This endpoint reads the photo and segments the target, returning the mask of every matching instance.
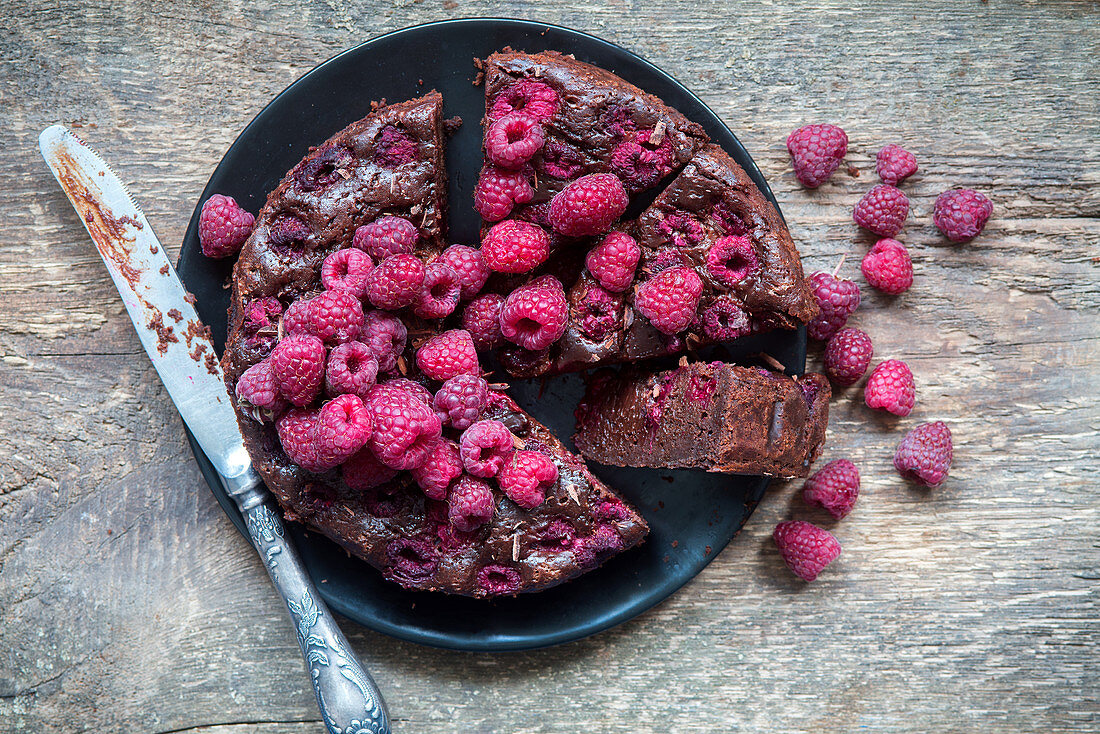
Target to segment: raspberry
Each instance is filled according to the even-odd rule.
[[[885,238],[879,240],[864,257],[861,263],[861,270],[868,283],[879,291],[892,295],[903,294],[913,283],[913,271],[911,259],[907,250],[901,242],[890,238]]]
[[[282,320],[282,329],[285,334],[305,334],[309,333],[309,328],[307,325],[309,314],[309,298],[299,298],[290,304],[283,315]]]
[[[684,267],[674,267],[658,273],[637,288],[635,304],[639,312],[651,321],[654,327],[665,334],[675,334],[686,328],[694,318],[703,286],[701,280],[694,270]]]
[[[627,139],[619,143],[612,153],[610,164],[611,169],[623,182],[626,189],[631,192],[641,191],[654,185],[673,169],[673,151],[671,135],[660,136],[659,142],[655,142],[654,131],[644,130],[628,134]]]
[[[490,596],[513,595],[518,591],[522,583],[522,575],[517,569],[499,564],[489,564],[479,570],[477,576],[477,582],[480,589]]]
[[[665,241],[675,248],[685,248],[695,245],[702,239],[704,232],[702,225],[695,219],[683,213],[674,212],[665,216],[658,225],[658,232],[664,237]]]
[[[810,523],[802,521],[790,521],[778,524],[773,533],[773,538],[786,565],[800,578],[808,582],[813,581],[821,571],[840,555],[841,547],[831,533]]]
[[[543,149],[542,154],[536,162],[536,166],[540,172],[552,178],[563,180],[570,180],[577,177],[584,170],[584,157],[577,149],[567,144],[556,141],[548,141]]]
[[[304,221],[294,217],[282,217],[272,224],[269,235],[269,242],[273,248],[284,253],[299,254],[315,246],[310,228]]]
[[[752,329],[751,320],[740,302],[734,297],[727,295],[720,295],[703,310],[701,319],[705,335],[710,339],[716,341],[729,341],[750,333]]]
[[[474,423],[487,403],[488,387],[485,380],[475,375],[457,375],[446,381],[433,397],[432,405],[443,424],[458,430],[464,430]]]
[[[501,308],[500,315],[501,334],[506,339],[528,350],[539,351],[547,348],[561,337],[566,327],[568,319],[568,307],[562,287],[556,280],[545,281],[541,278],[515,290],[507,296]]]
[[[860,485],[860,477],[858,469],[851,461],[841,459],[830,462],[809,477],[803,485],[803,497],[806,504],[822,506],[835,518],[840,519],[850,513],[858,497]]]
[[[214,194],[203,204],[200,215],[198,231],[200,244],[203,254],[210,258],[220,259],[232,256],[238,253],[250,234],[254,224],[254,216],[241,208],[233,198],[219,194]]]
[[[458,447],[455,442],[445,439],[441,439],[421,466],[413,469],[410,473],[429,499],[440,500],[446,499],[447,490],[451,483],[463,473],[463,469]]]
[[[866,372],[873,356],[873,345],[867,333],[855,328],[847,327],[840,330],[828,340],[824,353],[824,369],[830,380],[837,385],[848,386],[857,383]]]
[[[535,118],[522,112],[513,112],[502,117],[491,123],[485,134],[484,146],[487,159],[501,168],[512,170],[521,169],[544,145],[544,130]]]
[[[277,383],[269,360],[265,359],[247,369],[236,382],[235,393],[241,410],[258,422],[262,422],[264,417],[280,412],[287,406],[286,401],[279,392]]]
[[[301,323],[294,325],[297,332],[315,335],[328,345],[340,344],[358,339],[362,331],[364,315],[360,301],[355,296],[343,291],[325,291],[307,301]]]
[[[503,466],[498,476],[498,483],[505,495],[523,509],[530,510],[540,505],[544,501],[546,491],[558,480],[558,468],[550,458],[544,454],[536,451],[522,450],[514,452],[509,460]]]
[[[396,368],[398,358],[406,348],[407,330],[404,324],[398,317],[380,310],[365,312],[361,340],[369,346],[378,364],[378,372],[390,372]]]
[[[469,300],[473,298],[481,291],[491,272],[485,262],[481,251],[475,248],[463,245],[456,244],[449,247],[439,256],[435,262],[441,262],[449,266],[456,272],[460,288],[460,300]]]
[[[361,300],[366,293],[368,276],[374,265],[369,255],[357,248],[346,248],[337,251],[328,256],[323,262],[321,272],[322,283],[326,289],[344,291]]]
[[[427,319],[441,319],[451,314],[458,305],[460,290],[459,276],[452,267],[437,259],[426,265],[423,283],[414,311],[414,315]]]
[[[869,230],[882,237],[893,237],[899,233],[908,215],[909,203],[905,194],[895,187],[887,184],[880,184],[875,186],[860,199],[853,211],[853,220],[861,227]]]
[[[342,464],[341,471],[344,481],[351,490],[367,490],[385,484],[397,476],[398,471],[383,464],[377,459],[369,448],[363,448]]]
[[[319,393],[325,372],[325,348],[323,342],[315,336],[303,334],[288,335],[276,345],[270,356],[272,371],[281,394],[295,406],[302,407],[313,401]]]
[[[748,236],[727,236],[717,240],[707,253],[707,271],[716,282],[727,287],[732,288],[746,278],[756,273],[759,268],[759,261]]]
[[[525,273],[543,263],[548,258],[550,242],[548,235],[538,225],[518,220],[506,220],[493,226],[486,235],[481,246],[481,251],[485,264],[494,271],[506,273]]]
[[[509,171],[485,164],[482,169],[474,194],[474,208],[483,219],[490,222],[500,221],[508,217],[515,205],[529,203],[534,197],[534,189],[531,184],[532,174],[528,168],[517,171]]]
[[[570,524],[560,519],[554,520],[532,533],[536,539],[537,546],[540,551],[561,552],[569,549],[575,539],[575,532]]]
[[[908,416],[915,404],[915,389],[913,376],[909,367],[903,361],[891,359],[882,362],[873,370],[865,386],[865,403],[870,408],[884,410],[898,416]]]
[[[480,370],[473,340],[468,331],[455,329],[433,336],[418,349],[416,355],[416,365],[429,378],[440,381],[444,381],[461,374],[478,375]]]
[[[392,390],[397,389],[405,391],[411,394],[426,405],[431,407],[433,396],[430,390],[422,384],[413,380],[401,377],[397,377],[388,380],[382,385],[376,388],[378,394]],[[372,390],[371,396],[375,395],[375,390]]]
[[[952,435],[947,425],[941,421],[936,421],[919,425],[908,432],[901,442],[894,456],[894,464],[902,477],[930,487],[936,487],[946,479],[953,457]]]
[[[967,241],[980,234],[992,213],[993,206],[991,201],[981,193],[967,189],[953,189],[944,192],[938,196],[934,206],[933,220],[937,228],[953,242]]]
[[[396,310],[412,304],[419,296],[425,277],[425,269],[423,264],[415,255],[405,254],[396,254],[383,259],[371,272],[368,277],[367,297],[371,304],[378,308],[389,310]]]
[[[494,120],[515,112],[523,112],[541,122],[553,117],[557,110],[558,96],[555,90],[546,83],[524,79],[518,81],[502,90],[496,95],[489,110],[489,117]]]
[[[549,221],[553,229],[560,234],[573,237],[597,235],[608,231],[613,223],[624,213],[628,203],[627,195],[621,181],[614,174],[598,173],[584,176],[570,183],[550,200]]]
[[[917,171],[917,161],[913,155],[896,144],[889,144],[882,148],[876,156],[876,171],[883,183],[896,186],[902,181]]]
[[[582,296],[573,306],[575,312],[573,318],[582,332],[591,339],[598,341],[604,339],[622,323],[623,305],[623,298],[612,294],[597,284],[588,284]]]
[[[487,523],[493,517],[494,501],[492,490],[486,482],[467,476],[461,476],[453,483],[448,501],[448,516],[450,524],[459,531],[470,532]]]
[[[399,583],[414,583],[426,581],[435,573],[439,562],[439,552],[426,538],[400,537],[390,542],[386,548],[388,572],[391,578]]]
[[[363,342],[353,341],[336,346],[329,354],[325,376],[325,385],[327,394],[333,397],[343,394],[352,394],[366,399],[377,378],[378,362],[369,346]]]
[[[419,239],[419,230],[409,221],[404,218],[386,215],[368,224],[358,227],[353,234],[352,246],[365,251],[377,261],[396,254],[408,254],[413,252]]]
[[[353,156],[347,148],[329,145],[319,149],[295,171],[295,177],[303,191],[313,191],[327,187],[341,178],[339,171],[348,167],[353,163]]]
[[[683,266],[692,267],[691,259],[682,250],[674,248],[664,248],[659,250],[650,257],[643,269],[644,274],[652,275],[671,268]]]
[[[373,418],[374,430],[369,442],[370,448],[381,462],[394,469],[413,469],[422,464],[433,450],[441,435],[441,422],[435,414],[422,400],[409,390],[393,387],[383,390],[384,385],[373,389],[367,404]]]
[[[415,161],[418,157],[418,149],[417,142],[405,131],[394,125],[386,125],[382,129],[375,145],[374,159],[381,166],[392,169],[404,164]]]
[[[848,140],[847,136],[841,128],[829,124],[819,125],[814,124],[799,128],[790,133],[786,141],[787,147],[792,159],[795,175],[802,184],[810,188],[816,188],[826,181],[839,166],[847,152]]]
[[[371,412],[357,395],[343,394],[329,401],[321,408],[315,427],[315,439],[319,460],[330,466],[339,465],[348,459],[365,445],[371,436],[373,425]]]
[[[482,420],[474,423],[463,432],[460,441],[460,450],[463,464],[467,472],[474,476],[486,478],[496,476],[513,452],[514,447],[513,436],[502,422],[495,420]]]
[[[294,463],[310,472],[321,473],[334,467],[322,461],[316,441],[316,427],[319,411],[308,409],[292,409],[276,420],[276,428],[280,443],[288,458]]]
[[[811,337],[820,340],[826,340],[843,327],[851,314],[859,307],[861,299],[858,286],[852,281],[841,279],[824,272],[816,272],[809,277],[809,285],[813,292],[821,313],[808,324],[808,332]]]
[[[244,328],[249,337],[256,337],[261,330],[274,328],[283,311],[283,307],[280,301],[274,297],[266,297],[250,301],[245,308],[244,319]]]
[[[740,214],[734,211],[725,201],[720,200],[713,203],[709,212],[711,220],[727,235],[745,235],[750,232],[751,227]]]
[[[611,232],[595,247],[587,255],[585,261],[587,269],[602,287],[609,291],[618,293],[627,290],[631,285],[641,254],[641,250],[634,238],[622,232]]]
[[[497,293],[487,293],[472,300],[464,310],[462,318],[462,327],[470,333],[477,349],[482,350],[489,350],[500,346],[504,341],[500,325],[500,314],[505,298]]]

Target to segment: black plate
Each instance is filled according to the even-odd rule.
[[[388,582],[368,564],[352,558],[322,536],[292,524],[292,532],[310,572],[328,603],[340,613],[374,630],[422,644],[464,650],[518,650],[559,644],[590,635],[632,618],[668,597],[694,576],[723,549],[748,518],[767,486],[766,478],[710,475],[703,472],[637,470],[595,466],[595,473],[637,505],[652,527],[646,543],[575,581],[538,594],[488,601],[404,590]],[[482,88],[471,85],[476,72],[472,62],[506,46],[531,52],[554,48],[608,69],[659,97],[705,127],[708,134],[742,165],[773,204],[774,198],[748,153],[714,113],[682,85],[646,61],[616,45],[573,30],[531,22],[496,19],[468,19],[433,23],[390,33],[349,50],[315,68],[282,92],[246,127],[218,165],[198,203],[217,193],[231,195],[248,210],[256,212],[282,177],[313,146],[368,112],[371,100],[403,101],[435,88],[444,94],[445,115],[460,115],[465,122],[448,146],[452,242],[476,243],[479,221],[472,207],[472,190],[481,161],[479,121],[483,112]],[[197,204],[180,253],[179,274],[198,299],[198,313],[211,328],[220,352],[224,343],[229,292],[223,288],[232,266],[203,258],[197,241]],[[579,377],[567,376],[540,383],[516,383],[511,391],[520,403],[564,438],[573,435],[573,410],[582,390]],[[805,365],[805,331],[777,333],[739,343],[731,354],[767,351],[796,373]],[[219,484],[208,460],[192,441],[196,457],[215,496],[241,532],[245,532],[241,517]]]

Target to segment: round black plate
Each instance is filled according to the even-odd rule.
[[[596,474],[631,500],[651,524],[651,534],[643,546],[625,553],[580,579],[541,593],[490,601],[403,590],[323,537],[292,523],[292,532],[310,572],[328,603],[342,614],[374,630],[426,645],[465,650],[518,650],[559,644],[593,634],[638,615],[671,595],[717,555],[745,522],[767,486],[766,478],[714,475],[693,471],[653,471],[594,466]],[[532,22],[495,19],[469,19],[433,23],[391,33],[347,51],[313,69],[274,99],[242,132],[216,169],[198,203],[217,192],[232,196],[248,210],[258,211],[267,195],[308,150],[369,111],[371,100],[403,101],[435,88],[444,95],[445,116],[460,115],[465,122],[448,146],[451,240],[475,244],[480,223],[472,207],[472,190],[481,161],[479,124],[483,111],[483,89],[471,85],[476,73],[474,61],[506,46],[525,51],[559,50],[613,71],[659,97],[705,127],[707,133],[739,162],[774,203],[774,198],[747,152],[719,118],[685,87],[643,59],[615,45],[577,31]],[[197,298],[199,315],[212,329],[219,352],[224,344],[229,293],[224,287],[232,265],[203,258],[197,241],[198,204],[182,245],[179,274]],[[582,388],[577,375],[514,385],[511,392],[521,404],[563,438],[573,435],[573,412]],[[734,356],[766,350],[794,372],[802,372],[805,360],[805,332],[780,332],[739,343],[728,352]],[[192,443],[197,459],[215,496],[243,534],[241,517],[221,487],[205,455]]]

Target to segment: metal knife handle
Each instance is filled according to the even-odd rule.
[[[374,680],[361,666],[307,573],[293,544],[285,534],[282,521],[270,495],[250,468],[244,475],[226,480],[227,489],[241,510],[254,546],[263,560],[273,582],[285,602],[296,627],[298,642],[314,687],[318,705],[327,730],[333,734],[390,734],[390,724],[384,701]]]

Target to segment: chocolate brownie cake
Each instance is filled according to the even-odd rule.
[[[686,364],[667,372],[653,373],[627,367],[620,373],[608,370],[593,375],[577,412],[576,446],[586,458],[605,464],[637,467],[702,469],[714,472],[767,475],[786,478],[806,476],[824,441],[831,391],[826,377],[812,373],[795,378],[767,370],[715,362]]]

